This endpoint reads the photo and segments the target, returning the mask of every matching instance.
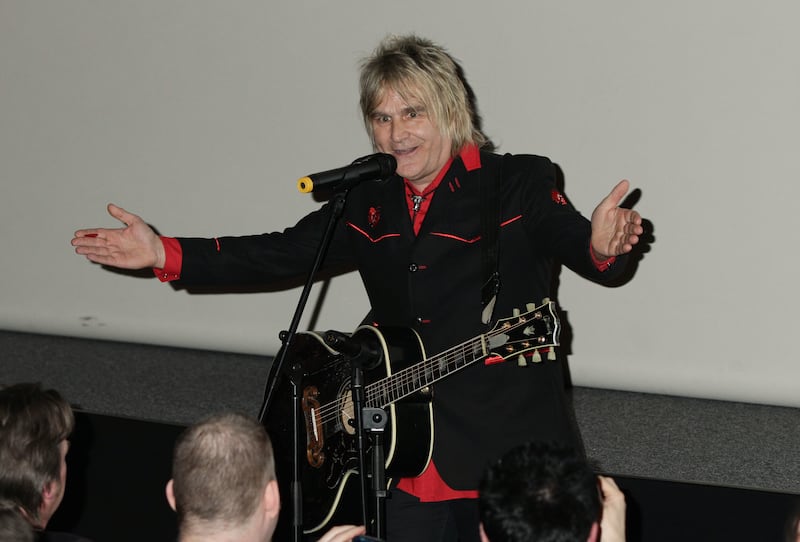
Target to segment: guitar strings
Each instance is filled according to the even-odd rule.
[[[365,401],[367,406],[375,406],[382,408],[416,392],[423,387],[437,381],[483,357],[488,356],[488,340],[486,352],[484,352],[482,339],[504,334],[519,327],[531,323],[525,319],[500,329],[494,330],[449,349],[438,356],[433,357],[399,371],[366,386]],[[322,406],[318,409],[317,416],[323,425],[330,423],[337,420],[348,404],[352,407],[352,400],[340,396]],[[400,395],[388,399],[390,392],[401,389]],[[470,351],[473,357],[468,360],[464,355]],[[435,366],[439,366],[438,376],[434,376]],[[430,379],[419,385],[423,376]],[[379,398],[385,398],[383,405],[378,402]],[[407,392],[406,387],[410,385],[412,389]],[[462,362],[460,367],[458,361]],[[417,389],[412,388],[417,385]]]
[[[421,374],[432,375],[434,365],[439,367],[439,375],[418,386],[423,387],[445,377],[468,364],[463,353],[470,349],[474,355],[479,354],[468,362],[472,362],[486,355],[480,346],[482,341],[478,338],[452,348],[439,356],[424,360],[417,365],[403,369],[371,384],[366,387],[365,398],[366,406],[373,406],[382,408],[412,394],[417,390],[406,391],[409,384],[419,385]],[[341,396],[319,408],[318,415],[321,422],[326,424],[339,418],[339,413],[352,404],[352,400]],[[396,397],[388,398],[391,391],[400,392]],[[380,397],[385,399],[384,403],[379,402]]]

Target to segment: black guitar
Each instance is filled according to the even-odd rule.
[[[378,368],[365,372],[365,407],[384,408],[389,414],[389,421],[385,430],[386,473],[390,476],[408,477],[420,475],[430,462],[433,446],[433,413],[430,385],[480,360],[487,364],[513,360],[521,364],[541,361],[543,352],[548,359],[555,359],[554,346],[558,345],[560,327],[552,301],[546,300],[539,306],[528,305],[527,312],[499,320],[492,330],[427,359],[421,340],[414,330],[403,328],[378,328],[362,325],[352,335],[376,341],[382,351],[382,363]],[[287,358],[302,363],[302,408],[306,438],[305,457],[301,465],[304,533],[313,533],[327,526],[339,506],[349,478],[358,474],[358,456],[352,423],[353,407],[350,389],[351,369],[349,361],[326,345],[323,336],[314,332],[297,334]],[[274,402],[267,413],[266,424],[275,446],[278,474],[291,472],[291,401]]]

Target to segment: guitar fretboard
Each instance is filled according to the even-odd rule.
[[[553,313],[553,305],[549,301],[540,307],[533,308],[526,314],[501,320],[492,331],[478,336],[428,359],[394,373],[365,387],[365,402],[368,407],[383,408],[417,392],[430,385],[480,360],[487,358],[495,346],[502,345],[509,347],[508,340],[517,335],[514,346],[501,355],[504,359],[512,353],[519,353],[534,350],[543,346],[557,344],[558,325]],[[549,316],[543,315],[542,309],[549,308]]]
[[[450,349],[434,357],[402,370],[366,386],[365,397],[367,405],[371,407],[382,408],[417,392],[441,379],[482,359],[487,357],[486,336],[482,335]]]
[[[552,302],[548,300],[539,307],[528,306],[528,312],[499,320],[494,329],[451,348],[435,356],[395,372],[364,387],[366,407],[383,408],[424,389],[428,386],[478,361],[497,356],[500,361],[518,355],[520,364],[525,365],[523,354],[528,353],[534,362],[541,360],[539,349],[549,348],[548,359],[555,359],[552,347],[558,345],[559,327]],[[319,406],[319,411],[314,414],[322,424],[341,423],[342,419],[352,419],[352,399],[348,390],[331,401]]]

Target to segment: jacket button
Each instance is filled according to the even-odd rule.
[[[408,270],[413,273],[417,271],[419,268],[417,264],[415,263],[413,263],[409,265]]]

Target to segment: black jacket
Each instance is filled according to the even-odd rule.
[[[499,258],[501,287],[494,313],[496,319],[550,296],[554,262],[558,261],[586,278],[600,282],[612,280],[623,266],[619,261],[603,273],[594,266],[589,253],[590,224],[555,188],[555,168],[547,158],[527,155],[503,156],[481,152],[479,166],[468,171],[464,160],[457,157],[434,195],[418,236],[413,233],[402,179],[396,176],[383,183],[362,183],[351,190],[325,263],[356,266],[363,280],[376,324],[412,327],[421,335],[429,357],[491,329],[481,322],[481,180],[498,184],[501,204]],[[455,489],[475,489],[485,464],[512,446],[533,438],[578,443],[564,400],[561,367],[552,361],[521,368],[513,361],[492,365],[476,364],[437,383],[434,390],[434,460],[444,480]],[[188,285],[254,285],[306,274],[328,218],[327,205],[282,232],[217,240],[179,238],[183,252],[182,283]]]

